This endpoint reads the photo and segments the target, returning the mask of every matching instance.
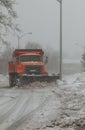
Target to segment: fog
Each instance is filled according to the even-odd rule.
[[[24,48],[28,42],[32,42],[40,44],[40,45],[44,50],[46,53],[48,57],[49,54],[49,62],[46,66],[50,70],[56,71],[59,70],[59,45],[60,25],[60,5],[58,1],[56,0],[15,0],[16,2],[15,6],[14,7],[18,17],[16,20],[16,22],[21,30],[21,34],[19,34],[20,36],[24,34],[25,33],[31,32],[33,34],[28,34],[21,38],[20,41],[20,48]],[[72,61],[73,62],[79,63],[81,60],[81,56],[84,51],[85,39],[85,35],[84,37],[85,31],[85,26],[84,28],[85,19],[84,15],[85,9],[84,4],[85,6],[85,1],[83,0],[82,1],[82,2],[79,0],[63,0],[62,2],[63,6],[62,11],[62,39],[63,49],[62,47],[63,53],[63,61],[66,62]],[[12,34],[11,38],[9,33],[8,36],[8,41],[12,47],[13,48],[17,48],[18,46],[18,39],[17,35]],[[3,47],[1,43],[0,49],[1,47],[1,55],[2,53]],[[81,67],[80,64],[76,71],[80,70]],[[2,64],[3,68],[5,67]],[[75,64],[75,68],[76,70],[76,66]],[[57,69],[56,67],[57,65]]]
[[[59,8],[60,6],[58,1],[54,0],[16,0],[15,10],[17,11],[18,17],[17,22],[22,30],[22,34],[28,32],[32,32],[32,35],[30,35],[23,37],[21,41],[20,40],[21,47],[24,46],[25,42],[29,41],[28,40],[37,42],[41,44],[41,45],[45,47],[49,46],[56,49],[57,50],[59,50]],[[85,18],[85,0],[63,0],[63,40],[63,57],[66,59],[75,59],[80,60],[81,56],[81,55],[83,52],[83,48],[75,44],[77,43],[81,45],[84,45],[85,39],[85,35],[84,37],[85,31],[85,26],[84,28]],[[17,42],[16,43],[17,45]]]
[[[24,34],[25,33],[32,32],[32,34],[25,35],[25,36],[20,39],[20,48],[26,47],[25,46],[28,41],[37,43],[41,45],[44,50],[51,48],[50,49],[52,55],[52,52],[56,52],[56,56],[59,51],[59,46],[60,22],[60,5],[58,1],[54,0],[42,0],[44,1],[36,0],[16,0],[16,3],[14,7],[17,13],[18,17],[15,22],[19,25],[18,26],[22,31],[20,35]],[[85,45],[85,35],[84,37],[85,31],[85,26],[84,28],[85,19],[84,15],[85,10],[84,5],[85,5],[85,1],[83,0],[82,1],[82,2],[79,0],[63,0],[62,5],[63,3],[62,16],[62,20],[63,18],[62,25],[62,33],[63,55],[63,59],[65,62],[67,58],[68,59],[71,61],[75,61],[75,60],[80,62],[82,53],[84,52],[84,47],[83,49],[82,45]],[[11,38],[9,33],[9,38],[8,38],[12,47],[17,48],[18,44],[18,40],[16,35],[13,35]],[[54,63],[53,61],[54,65],[52,64],[51,66],[56,66],[55,61]],[[58,65],[59,67],[59,62]]]

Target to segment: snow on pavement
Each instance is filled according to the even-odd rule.
[[[8,76],[6,76],[0,75],[0,123],[0,130],[75,130],[76,127],[85,125],[85,73],[80,73],[73,75],[69,76],[65,76],[62,81],[58,81],[57,83],[41,83],[35,82],[37,83],[30,84],[24,88],[2,88],[2,84],[4,86],[8,86]]]

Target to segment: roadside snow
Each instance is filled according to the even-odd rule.
[[[64,77],[63,81],[61,83],[59,80],[59,88],[63,91],[60,93],[64,93],[62,95],[63,99],[62,97],[62,108],[61,108],[62,110],[61,115],[63,116],[59,117],[59,123],[62,127],[66,127],[70,126],[75,128],[75,126],[85,126],[85,73],[80,73],[73,75]]]
[[[5,87],[9,86],[9,83],[8,79],[9,79],[8,75],[4,75],[0,74],[0,87]]]

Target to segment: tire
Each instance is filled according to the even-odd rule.
[[[10,87],[14,87],[15,85],[15,76],[13,74],[9,74],[9,85]]]

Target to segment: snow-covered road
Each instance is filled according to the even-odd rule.
[[[70,76],[64,77],[63,81],[62,82],[58,81],[58,83],[50,83],[52,84],[46,83],[41,83],[35,82],[37,83],[30,84],[24,88],[7,88],[8,84],[8,76],[4,76],[0,75],[0,123],[0,130],[75,130],[76,127],[80,125],[81,126],[85,125],[85,73],[80,73],[82,74],[78,74]]]
[[[30,130],[38,127],[41,127],[42,123],[43,125],[47,125],[45,123],[50,121],[54,119],[54,115],[56,117],[58,110],[60,106],[60,102],[58,99],[56,102],[56,97],[52,91],[53,91],[53,88],[49,87],[51,88],[40,88],[19,89],[10,89],[4,88],[6,89],[0,89],[0,130],[15,130],[19,128],[20,130],[23,127],[28,127],[25,125],[28,120],[29,124],[29,126],[28,124]],[[56,116],[55,114],[56,112]],[[36,124],[37,123],[39,124]]]

